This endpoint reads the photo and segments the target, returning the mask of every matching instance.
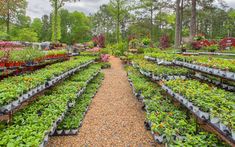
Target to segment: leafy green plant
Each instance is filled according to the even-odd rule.
[[[218,44],[215,44],[205,47],[206,50],[210,52],[214,52],[219,50],[219,45]]]
[[[137,39],[132,39],[129,43],[129,48],[132,49],[139,49],[141,46],[141,42]]]
[[[234,115],[234,109],[233,109],[235,101],[234,97],[235,97],[234,93],[225,91],[226,90],[218,89],[217,88],[206,84],[204,84],[198,81],[194,80],[185,80],[177,79],[179,80],[175,80],[165,81],[165,84],[173,90],[174,92],[179,93],[190,101],[197,106],[203,111],[205,112],[209,112],[212,116],[218,117],[222,122],[230,127],[230,129],[235,130],[235,127],[233,122],[234,118],[233,113]]]
[[[189,70],[185,68],[175,67],[168,67],[155,64],[152,62],[147,61],[141,58],[137,59],[135,59],[132,61],[140,67],[140,69],[141,69],[147,72],[151,72],[152,73],[156,76],[173,75],[185,75],[189,73],[190,72]]]
[[[171,146],[205,146],[209,145],[214,146],[222,146],[220,145],[227,146],[224,143],[217,139],[213,134],[202,131],[197,131],[196,121],[192,117],[188,118],[188,116],[184,110],[174,105],[170,98],[162,94],[161,88],[152,82],[147,79],[142,75],[135,69],[131,67],[126,67],[128,74],[129,79],[131,80],[135,89],[138,89],[144,97],[144,103],[147,110],[147,121],[151,123],[151,130],[155,135],[159,136],[163,135],[165,136],[164,143],[165,143]],[[150,90],[153,94],[149,97],[144,91],[153,86]],[[183,139],[180,139],[176,136],[179,136]]]
[[[65,72],[76,67],[77,67],[94,59],[93,57],[81,57],[78,59],[72,60],[47,66],[47,67],[37,71],[30,74],[26,74],[18,76],[12,77],[7,78],[1,81],[0,82],[0,107],[1,107],[8,104],[13,101],[18,99],[21,95],[25,93],[31,89],[35,88],[41,84],[45,84],[48,80]]]
[[[143,44],[147,46],[148,45],[150,45],[151,41],[151,39],[149,38],[143,38],[142,41]]]
[[[163,59],[167,61],[173,61],[175,60],[188,62],[208,67],[215,68],[223,70],[227,70],[233,72],[235,72],[235,60],[233,59],[228,60],[228,59],[219,58],[213,57],[215,58],[210,58],[206,56],[185,56],[177,54],[174,54],[162,52],[160,53],[147,53],[144,55],[149,56],[155,58]]]
[[[93,75],[99,71],[100,67],[99,65],[92,65],[86,69],[76,74],[68,80],[64,81],[49,91],[52,91],[47,95],[38,96],[38,100],[22,109],[14,114],[12,123],[8,125],[6,124],[1,124],[0,137],[1,138],[0,142],[0,146],[8,146],[9,144],[13,146],[38,146],[42,143],[44,138],[46,134],[44,133],[49,133],[53,125],[56,121],[66,110],[68,106],[68,102],[77,99],[77,93],[82,87],[79,82],[84,82],[90,79]],[[87,76],[83,76],[85,73]]]
[[[92,80],[90,84],[89,83],[86,90],[77,100],[75,106],[67,113],[64,119],[59,125],[57,129],[58,130],[67,130],[78,129],[79,127],[80,122],[83,120],[84,116],[83,114],[85,113],[86,109],[89,105],[91,102],[92,97],[95,93],[99,87],[101,83],[102,79],[104,75],[103,74],[99,74],[94,80]]]

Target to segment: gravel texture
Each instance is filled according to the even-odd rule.
[[[137,100],[132,93],[126,74],[121,63],[120,59],[111,56],[110,61],[112,65],[111,69],[104,70],[105,78],[100,89],[94,98],[89,110],[84,120],[83,125],[80,129],[79,134],[74,136],[56,137],[51,137],[47,146],[49,147],[58,146],[68,147],[81,146],[109,147],[118,146],[131,147],[156,146],[150,132],[146,130],[144,126],[145,114],[141,109],[142,105]]]

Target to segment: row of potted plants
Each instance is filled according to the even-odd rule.
[[[184,146],[218,146],[222,144],[213,134],[207,133],[202,130],[197,130],[196,122],[192,117],[188,117],[187,113],[182,108],[174,106],[170,98],[162,95],[161,89],[154,83],[150,81],[141,75],[138,71],[132,68],[128,68],[129,73],[128,76],[130,80],[133,87],[138,94],[135,95],[140,96],[144,98],[143,100],[147,114],[147,121],[155,140],[161,143],[165,143],[168,146],[175,146],[179,145]],[[151,95],[144,93],[145,89],[149,89]],[[191,140],[191,142],[188,141],[189,137]],[[141,84],[141,87],[137,86]]]
[[[30,105],[26,106],[26,108],[19,111],[13,115],[13,120],[11,124],[6,124],[2,123],[0,133],[0,146],[44,146],[48,140],[48,136],[54,134],[56,128],[59,122],[61,122],[69,108],[68,106],[69,102],[77,100],[77,92],[83,88],[83,83],[87,81],[100,69],[88,66],[88,68],[74,75],[78,76],[88,72],[85,70],[89,70],[89,74],[91,77],[87,77],[80,81],[76,81],[72,80],[72,78],[61,83],[38,98],[38,100]]]
[[[90,84],[89,83],[84,93],[77,99],[74,107],[70,109],[63,120],[59,125],[57,128],[56,133],[56,135],[76,135],[79,129],[82,125],[83,120],[90,104],[93,98],[101,84],[101,82],[104,76],[103,74],[99,74],[94,80],[92,80]]]
[[[235,72],[235,60],[233,59],[228,59],[218,58],[214,57],[212,58],[205,56],[186,56],[177,54],[167,53],[161,52],[163,53],[147,53],[146,56],[154,58],[163,59],[167,61],[173,62],[174,61],[180,61],[187,62],[212,68],[219,69],[226,71]]]
[[[173,81],[180,81],[169,87],[173,89],[174,89],[176,85],[179,90],[182,86],[185,90],[189,90],[191,89],[193,91],[188,91],[187,94],[194,94],[194,98],[199,101],[199,102],[197,104],[193,105],[194,103],[188,99],[184,99],[179,93],[179,95],[171,93],[170,94],[177,98],[185,104],[186,106],[191,105],[193,106],[192,109],[197,112],[195,113],[200,117],[204,119],[210,120],[212,124],[213,125],[223,132],[224,135],[229,136],[234,140],[234,128],[233,112],[233,108],[234,100],[232,99],[235,95],[234,94],[230,92],[226,92],[225,90],[218,89],[214,87],[209,88],[209,85],[205,84],[203,84],[200,82],[195,80],[193,81],[197,82],[198,87],[192,87],[191,85],[187,85],[191,88],[189,88],[184,85],[180,84],[184,80],[181,78],[177,80],[170,80]],[[203,85],[207,85],[208,87],[207,93],[203,93],[200,91],[206,91],[206,89],[203,89]],[[209,100],[207,100],[203,101],[204,95],[206,95],[208,99],[209,99],[211,95],[211,100],[209,104]],[[231,91],[231,86],[223,85],[221,85],[225,88],[230,88]],[[213,104],[213,102],[218,105],[214,105],[212,109],[211,103],[212,104]],[[146,58],[153,61],[156,61],[156,59]],[[201,93],[201,96],[199,100],[198,97],[200,96],[196,94]],[[214,98],[217,97],[217,102],[212,99]],[[210,115],[209,111],[213,111],[213,114]],[[203,106],[201,107],[198,106],[199,103]],[[200,108],[202,109],[204,108],[208,110],[200,110]],[[219,118],[217,113],[220,113],[220,116]],[[225,102],[224,98],[228,98]],[[220,96],[222,96],[222,99],[219,99]],[[166,89],[168,92],[169,93],[169,89]],[[211,89],[215,89],[212,91],[211,93]],[[146,76],[146,75],[141,72],[142,74]],[[221,117],[225,118],[221,120],[222,119],[220,117]],[[154,79],[153,77],[150,78]],[[194,91],[194,93],[191,92]],[[218,91],[216,92],[213,91]]]
[[[153,74],[153,75],[161,77],[175,75],[186,75],[190,73],[190,71],[188,69],[179,67],[169,66],[168,67],[160,65],[157,65],[151,62],[147,61],[143,59],[134,59],[132,63],[133,63],[138,66],[141,70],[150,74],[150,75]]]
[[[234,85],[235,83],[230,82],[232,83],[230,83],[226,81],[227,82],[221,81],[221,80],[217,78],[212,76],[208,76],[204,74],[205,75],[199,74],[195,74],[195,75],[191,77],[202,80],[213,84],[220,88],[222,88],[228,91],[230,91],[235,92],[235,87]]]
[[[64,58],[67,56],[67,51],[65,50],[55,50],[44,52],[37,49],[27,48],[19,50],[4,51],[0,51],[0,67],[5,67],[9,68],[14,67],[19,67],[27,65],[31,65],[39,63],[49,59],[53,59]]]
[[[78,70],[79,67],[95,59],[93,58],[95,57],[80,57],[82,58],[66,61],[61,63],[57,63],[46,67],[40,70],[34,72],[30,74],[26,74],[18,76],[12,77],[7,78],[1,81],[0,82],[0,107],[1,107],[10,103],[15,100],[17,100],[23,95],[28,93],[28,91],[32,90],[42,85],[46,85],[47,82],[58,77],[68,71],[74,72],[74,71]]]
[[[67,56],[67,50],[49,50],[51,51],[46,51],[46,57],[44,58],[49,59],[55,59],[65,57]]]
[[[218,88],[200,82],[195,80],[186,80],[179,79],[175,80],[165,81],[164,84],[168,87],[174,92],[185,98],[185,104],[190,108],[192,108],[195,113],[199,114],[199,116],[204,116],[204,118],[210,120],[212,124],[217,124],[220,129],[224,132],[233,137],[234,141],[235,140],[235,136],[234,132],[235,128],[234,114],[235,94],[221,89],[216,89]]]

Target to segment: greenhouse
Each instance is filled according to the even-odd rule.
[[[235,147],[235,142],[235,0],[88,0],[0,0],[0,147],[146,147]]]

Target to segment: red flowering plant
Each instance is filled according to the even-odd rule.
[[[228,48],[235,47],[235,38],[228,37],[230,38],[225,38],[221,40],[219,44],[220,46],[220,48],[224,49]]]
[[[197,41],[193,41],[191,44],[193,49],[198,50],[202,48],[202,46],[201,42]]]
[[[93,40],[94,45],[99,47],[104,48],[105,46],[105,36],[102,34],[99,35],[94,37],[93,36],[92,42]]]
[[[168,35],[164,35],[160,38],[160,42],[159,46],[161,49],[165,49],[170,47],[170,40]]]
[[[104,62],[108,62],[109,61],[109,57],[111,57],[107,54],[102,54],[101,57],[101,61]]]

